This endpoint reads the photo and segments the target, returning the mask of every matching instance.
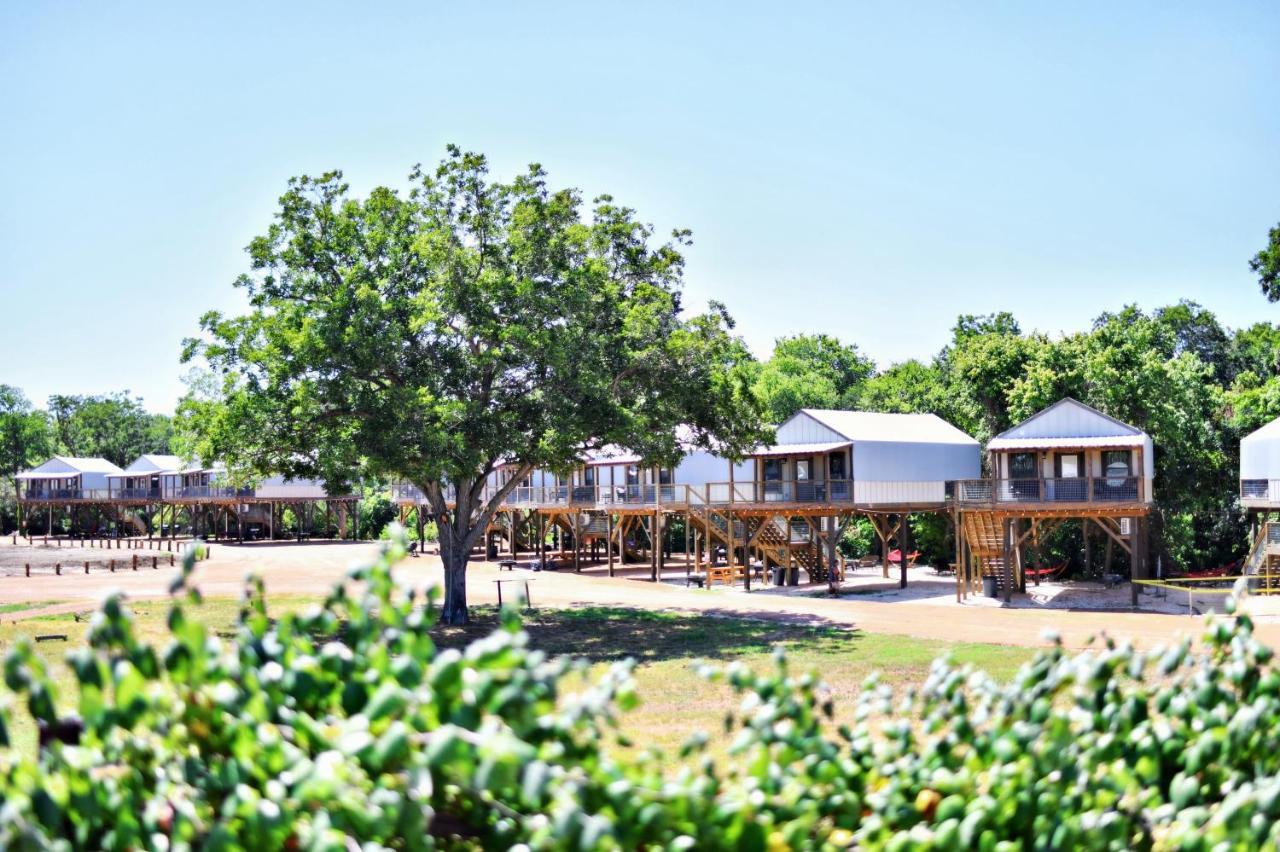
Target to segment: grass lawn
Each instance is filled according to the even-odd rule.
[[[595,607],[559,610],[540,610],[529,614],[525,623],[533,645],[552,654],[568,654],[589,660],[596,675],[612,661],[634,656],[639,662],[635,673],[642,706],[624,717],[623,731],[639,746],[657,746],[672,755],[692,733],[702,730],[712,734],[712,750],[724,748],[723,717],[736,703],[728,687],[703,682],[690,665],[697,659],[719,662],[738,660],[762,671],[771,666],[774,646],[785,648],[794,671],[818,670],[837,696],[837,712],[848,710],[866,675],[879,670],[887,683],[899,685],[923,680],[934,657],[949,652],[957,662],[970,663],[1002,678],[1010,675],[1033,653],[1027,649],[996,645],[949,643],[797,623]],[[60,688],[59,705],[74,708],[73,680],[62,660],[69,649],[83,643],[89,625],[68,614],[0,624],[0,652],[7,651],[17,637],[66,633],[68,640],[41,642],[36,647],[55,675]],[[473,624],[465,628],[436,627],[441,646],[457,646],[489,633],[497,624],[497,612],[491,607],[473,609]],[[131,605],[143,637],[162,646],[167,642],[166,602],[141,602]],[[194,610],[214,631],[232,629],[239,610],[238,601],[212,598]],[[11,735],[17,748],[34,750],[36,735],[25,710],[14,708]],[[314,603],[310,598],[275,597],[268,604],[275,615]],[[582,685],[575,675],[564,685],[568,691]]]

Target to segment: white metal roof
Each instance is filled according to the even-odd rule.
[[[845,448],[851,445],[851,441],[834,442],[798,443],[756,447],[752,454],[756,456],[780,456],[817,454],[834,451]]]
[[[19,474],[17,479],[63,478],[88,473],[118,474],[122,472],[120,468],[108,460],[98,457],[89,458],[78,457],[55,456],[34,469]]]
[[[145,473],[173,473],[181,470],[184,466],[183,460],[179,457],[174,455],[152,454],[144,454],[135,459],[123,472],[124,474]]]
[[[802,409],[800,413],[808,416],[852,442],[934,443],[976,445],[976,439],[934,414],[909,414],[821,409]]]
[[[1021,438],[993,438],[988,445],[988,450],[1057,449],[1085,449],[1138,448],[1144,446],[1146,439],[1144,435],[1134,435],[1105,437]]]

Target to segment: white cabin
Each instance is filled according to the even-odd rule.
[[[1280,508],[1280,417],[1242,438],[1240,445],[1240,497],[1242,505],[1248,508]]]
[[[1140,429],[1124,423],[1072,398],[1065,398],[993,438],[987,446],[997,501],[1060,503],[1067,502],[1151,503],[1154,472],[1154,449],[1152,439]]]
[[[803,408],[776,429],[776,444],[758,448],[754,454],[754,500],[765,502],[849,502],[861,505],[899,505],[942,504],[946,499],[947,482],[980,476],[980,447],[978,441],[934,414],[904,414]]]
[[[123,473],[119,467],[106,459],[96,457],[90,458],[55,456],[36,468],[20,473],[16,478],[21,484],[20,499],[30,501],[85,500],[106,498],[109,491],[109,477]]]

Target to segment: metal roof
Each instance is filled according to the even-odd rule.
[[[108,460],[98,457],[87,458],[83,457],[54,456],[43,464],[31,470],[19,474],[18,479],[62,478],[87,473],[117,474],[122,472],[120,468]]]
[[[123,471],[124,475],[136,473],[176,473],[184,467],[184,462],[180,457],[173,455],[151,454],[143,454],[136,459]],[[113,474],[114,477],[120,474]]]
[[[817,409],[802,409],[800,413],[805,414],[835,432],[854,442],[932,443],[977,445],[977,440],[933,413],[913,414]]]
[[[834,451],[848,447],[853,443],[850,441],[843,441],[839,442],[799,443],[757,447],[751,455],[760,457],[817,454]]]
[[[1144,434],[1132,435],[1071,437],[1019,438],[993,438],[988,444],[988,450],[1081,449],[1139,448],[1143,446],[1146,439]]]

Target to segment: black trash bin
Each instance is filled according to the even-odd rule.
[[[498,547],[496,541],[489,540],[487,544],[486,558],[490,561],[496,560],[498,553]]]
[[[781,566],[773,566],[771,569],[771,584],[774,586],[781,586],[785,581],[785,568]]]
[[[998,597],[998,587],[997,576],[993,574],[988,574],[983,576],[983,592],[986,597],[990,598],[994,598]]]

